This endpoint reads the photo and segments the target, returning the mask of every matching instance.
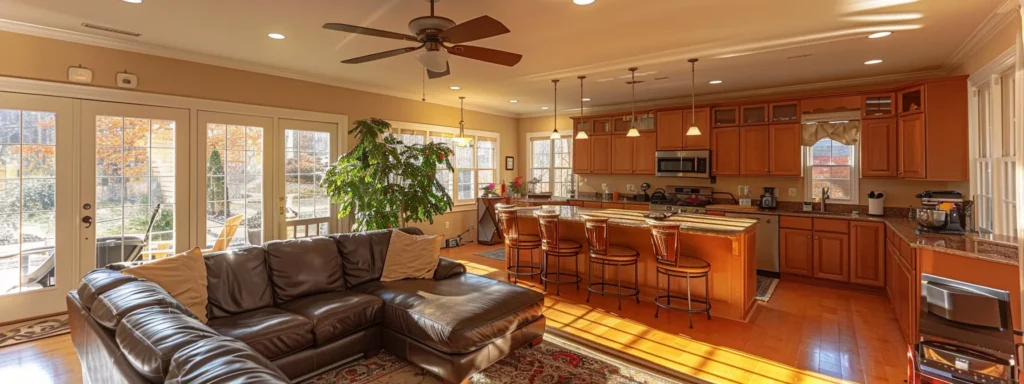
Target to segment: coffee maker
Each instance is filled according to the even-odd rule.
[[[759,206],[763,209],[776,209],[778,206],[776,191],[776,187],[764,187],[764,194],[760,197],[760,201]]]
[[[964,200],[963,194],[957,191],[932,191],[928,190],[916,195],[916,197],[921,199],[921,204],[924,208],[914,210],[914,219],[920,225],[916,232],[920,234],[936,233],[941,234],[963,234],[969,231],[971,227],[970,221],[972,216],[973,201]]]

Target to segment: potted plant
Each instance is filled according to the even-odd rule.
[[[482,193],[483,191],[482,197],[496,197],[500,196],[495,192],[495,183],[491,183],[482,187],[481,186]]]
[[[526,187],[522,176],[518,176],[508,183],[508,187],[511,197],[516,198],[523,197]]]
[[[262,211],[258,211],[254,214],[246,217],[245,222],[247,240],[250,245],[259,245],[263,243],[262,232]]]
[[[354,136],[357,142],[353,149],[338,159],[327,171],[321,185],[333,203],[339,204],[339,217],[353,215],[352,231],[364,231],[402,227],[411,222],[433,222],[433,217],[451,210],[454,204],[452,198],[436,177],[437,172],[445,170],[455,172],[450,161],[454,151],[443,143],[431,143],[420,145],[407,145],[389,133],[392,125],[382,119],[372,118],[356,121],[349,134]]]

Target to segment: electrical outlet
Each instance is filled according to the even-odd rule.
[[[789,188],[788,190],[788,194],[791,198],[792,197],[796,196],[796,188]]]
[[[450,221],[445,221],[445,227],[446,229],[450,229]]]

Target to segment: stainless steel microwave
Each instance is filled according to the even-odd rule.
[[[665,177],[711,178],[710,150],[692,150],[688,151],[656,151],[656,176]]]

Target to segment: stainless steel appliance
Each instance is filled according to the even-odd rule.
[[[656,176],[663,177],[682,177],[711,179],[710,150],[692,150],[690,151],[657,151],[655,156],[656,158]]]
[[[747,213],[740,213],[726,212],[725,217],[733,217],[753,219],[758,221],[756,231],[756,239],[757,271],[771,272],[776,278],[780,270],[779,247],[779,223],[778,216],[774,215],[770,215]]]
[[[706,206],[712,202],[712,188],[708,187],[667,186],[661,196],[657,191],[652,196],[650,207],[651,211],[663,211],[679,213],[685,213],[702,214],[706,213]]]
[[[955,191],[925,191],[916,195],[920,199],[923,207],[912,212],[912,217],[920,225],[916,233],[923,234],[931,233],[950,234],[965,234],[971,227],[970,220],[973,202],[968,200],[964,200],[962,193]]]
[[[922,273],[921,285],[919,324],[920,342],[917,346],[917,362],[914,368],[922,375],[954,383],[1017,383],[1015,347],[1009,292]]]
[[[760,202],[759,206],[763,209],[776,209],[778,205],[777,206],[777,202],[776,187],[764,187],[764,194],[760,198]]]

